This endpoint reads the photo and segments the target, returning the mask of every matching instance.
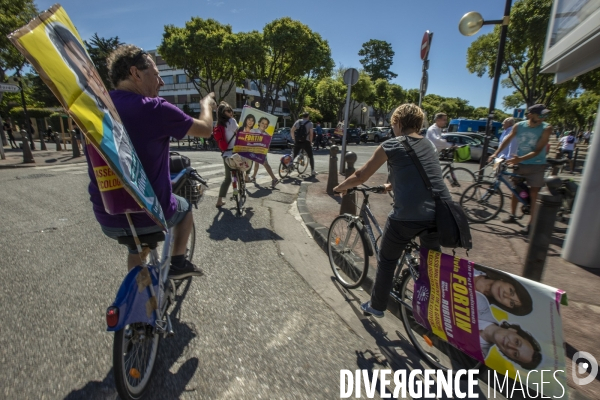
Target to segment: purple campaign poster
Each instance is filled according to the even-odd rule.
[[[277,122],[277,117],[259,110],[246,106],[243,110],[240,119],[239,127],[233,151],[241,156],[262,164],[264,163]]]

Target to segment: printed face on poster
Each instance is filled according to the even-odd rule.
[[[566,295],[563,291],[501,271],[480,265],[461,258],[422,249],[419,276],[415,283],[413,302],[413,311],[415,320],[441,338],[492,369],[513,379],[529,384],[532,389],[540,390],[533,385],[542,381],[541,370],[555,372],[555,379],[543,386],[543,395],[556,396],[561,395],[566,387],[566,370],[560,304],[566,304]]]
[[[124,188],[156,223],[166,228],[166,222],[161,208],[111,99],[73,24],[64,9],[58,3],[9,36],[10,40],[32,65],[82,131],[86,138],[98,151],[122,183]]]
[[[251,107],[245,106],[240,117],[239,126],[233,152],[258,163],[263,164],[267,154],[277,121],[277,117],[257,109]]]

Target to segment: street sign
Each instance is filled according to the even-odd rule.
[[[11,84],[1,83],[0,84],[0,92],[19,92],[20,90],[19,86]]]
[[[426,59],[429,51],[431,40],[432,33],[431,35],[429,31],[426,31],[422,39],[420,54],[421,59],[424,60]]]
[[[517,108],[519,109],[514,109],[513,113],[513,117],[516,118],[522,119],[524,118],[524,114],[525,110],[523,109]]]
[[[420,89],[421,96],[423,96],[424,97],[427,91],[428,81],[428,73],[427,71],[423,71],[423,75],[421,80]]]
[[[357,83],[359,76],[359,75],[358,71],[354,68],[350,68],[345,71],[344,76],[344,83],[347,85],[351,85],[351,86]]]

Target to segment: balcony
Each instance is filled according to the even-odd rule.
[[[157,69],[160,71],[169,70],[173,70],[175,69],[167,64],[160,64],[162,65],[157,65]]]
[[[194,84],[190,82],[188,83],[167,84],[160,89],[161,91],[176,90],[195,90]]]

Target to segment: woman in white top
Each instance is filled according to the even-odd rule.
[[[238,126],[236,121],[233,117],[233,111],[230,105],[225,102],[221,102],[218,107],[217,112],[217,124],[223,126],[225,129],[225,135],[228,146],[226,151],[222,154],[225,171],[224,179],[220,188],[218,200],[216,206],[218,208],[222,207],[225,203],[224,198],[225,198],[229,187],[231,183],[231,170],[225,159],[232,156],[232,151],[235,141],[236,133]]]

